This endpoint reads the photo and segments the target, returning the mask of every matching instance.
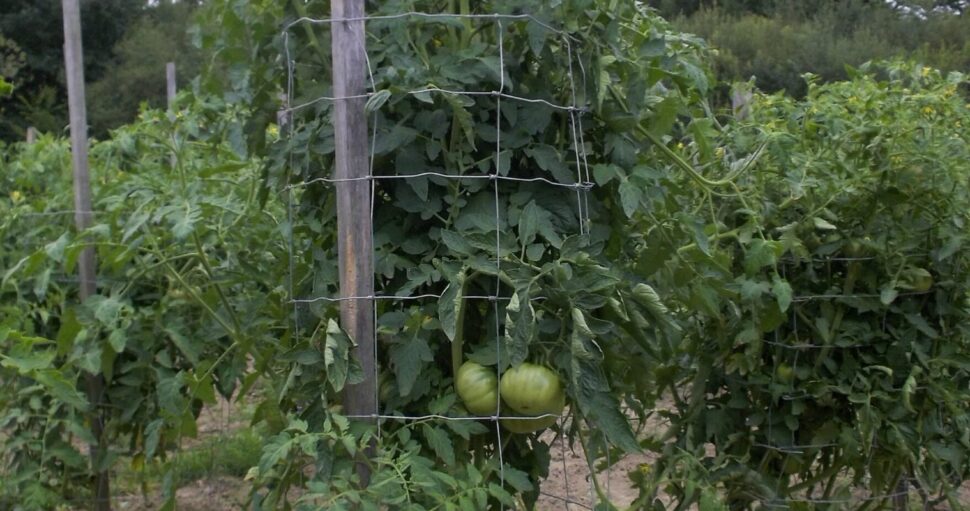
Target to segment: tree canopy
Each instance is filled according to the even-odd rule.
[[[89,112],[93,121],[96,135],[133,118],[141,101],[156,102],[159,96],[164,98],[164,62],[175,60],[186,66],[191,58],[186,30],[190,23],[189,14],[199,2],[191,1],[147,3],[143,0],[81,0],[81,9],[86,81],[109,99],[100,101],[89,94]],[[42,131],[60,132],[66,124],[62,13],[60,0],[4,0],[0,5],[0,75],[16,87],[12,96],[0,102],[3,118],[0,124],[0,139],[21,138],[29,125]],[[142,78],[149,67],[157,68],[154,72],[160,87],[148,87]],[[111,87],[96,85],[103,80],[112,80]]]

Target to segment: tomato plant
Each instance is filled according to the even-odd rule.
[[[673,392],[672,427],[661,437],[677,446],[657,444],[665,454],[643,482],[640,506],[659,508],[658,490],[687,503],[703,498],[698,486],[716,489],[733,508],[776,505],[869,508],[887,504],[895,494],[914,486],[928,504],[945,501],[958,509],[956,487],[968,478],[968,380],[970,262],[964,249],[970,199],[966,177],[968,109],[959,89],[967,84],[964,74],[947,74],[910,63],[889,63],[854,71],[852,80],[824,85],[810,79],[808,97],[798,102],[780,95],[756,96],[748,123],[727,122],[720,133],[706,140],[694,132],[683,139],[680,155],[694,166],[720,167],[719,154],[760,154],[747,169],[720,183],[668,173],[667,187],[692,185],[677,200],[680,211],[657,205],[644,211],[640,275],[654,278],[661,295],[675,303],[685,330],[681,348],[687,383]]]
[[[0,380],[8,390],[0,399],[0,419],[6,464],[17,477],[6,477],[2,491],[31,497],[17,500],[32,509],[52,509],[67,499],[83,502],[91,467],[77,446],[95,442],[88,428],[91,404],[78,387],[84,374],[101,374],[106,382],[102,402],[105,425],[103,442],[116,448],[94,463],[110,467],[120,455],[129,456],[135,471],[151,471],[182,438],[196,435],[196,418],[204,405],[215,403],[217,393],[227,398],[255,380],[247,377],[249,364],[263,365],[270,327],[286,316],[273,272],[282,261],[269,233],[282,213],[276,201],[257,207],[258,170],[230,140],[242,114],[215,99],[186,96],[181,109],[168,113],[147,111],[139,122],[115,131],[111,139],[91,145],[91,163],[97,223],[83,233],[73,230],[68,142],[43,136],[35,145],[16,145],[4,155],[5,172],[0,182],[2,217],[0,226],[3,314],[0,331],[3,350]],[[76,299],[75,264],[82,247],[95,247],[99,261],[98,294],[82,303]],[[175,497],[169,482],[166,497]]]
[[[663,199],[650,186],[651,172],[636,156],[640,147],[684,128],[681,121],[701,111],[699,100],[708,88],[700,40],[675,32],[649,10],[631,3],[573,0],[526,7],[535,18],[393,18],[368,21],[368,50],[374,83],[372,104],[376,288],[384,298],[377,302],[379,361],[387,383],[380,409],[384,416],[465,415],[455,391],[457,370],[465,358],[503,373],[530,360],[541,361],[560,378],[570,416],[567,440],[584,442],[592,459],[605,456],[609,449],[636,452],[641,448],[624,409],[643,418],[659,393],[654,381],[635,377],[673,352],[677,329],[653,287],[624,267],[636,252],[627,238],[628,221],[643,203]],[[281,6],[273,1],[242,6],[216,1],[210,8],[213,29],[199,35],[228,59],[214,64],[264,70],[227,84],[222,73],[211,73],[204,83],[224,86],[261,108],[249,130],[251,147],[260,147],[264,123],[275,117],[280,81],[266,78],[292,72],[291,103],[312,106],[294,111],[291,133],[269,148],[267,187],[286,190],[294,200],[294,294],[298,297],[337,297],[334,191],[328,183],[333,165],[332,104],[318,99],[330,90],[330,38],[325,25],[295,25],[274,47],[265,43],[282,19],[329,17],[328,3],[313,1]],[[390,418],[380,425],[391,439],[417,440],[422,455],[440,461],[443,472],[462,478],[470,465],[482,473],[481,484],[496,483],[495,450],[503,449],[504,473],[520,471],[532,480],[522,499],[533,502],[548,465],[548,443],[534,434],[512,436],[504,446],[498,440],[494,423],[471,421],[410,422]],[[323,426],[340,397],[320,391],[327,373],[278,371],[288,377],[271,404],[307,423],[311,434]],[[505,2],[390,1],[367,6],[369,16],[415,11],[477,15],[518,13],[523,5]],[[294,337],[309,339],[337,314],[333,301],[317,300],[298,310],[301,325]],[[298,468],[280,465],[260,471],[256,480],[284,494],[288,484],[308,484]],[[593,187],[591,169],[610,171],[619,187]],[[502,90],[517,99],[447,93]],[[284,52],[296,63],[291,68],[273,67]],[[419,495],[421,503],[440,502],[443,496]],[[383,452],[396,452],[395,440],[388,440]],[[316,478],[321,495],[329,483]]]

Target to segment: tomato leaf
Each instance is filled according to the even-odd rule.
[[[519,216],[518,225],[519,235],[519,239],[522,246],[527,246],[535,240],[538,232],[540,219],[541,209],[534,200],[528,203],[522,210]]]
[[[535,311],[530,300],[529,289],[522,289],[513,294],[507,307],[505,342],[511,365],[517,366],[526,360],[529,352],[529,346],[537,333]]]
[[[791,285],[786,281],[777,276],[775,276],[773,280],[772,292],[775,296],[781,312],[787,311],[792,302],[792,298],[793,291]]]
[[[348,381],[348,377],[351,372],[351,360],[350,351],[356,344],[339,326],[334,319],[330,319],[327,326],[324,353],[324,364],[326,368],[327,380],[337,393],[342,390]]]
[[[450,466],[455,464],[455,454],[454,447],[447,433],[442,429],[433,427],[427,424],[422,424],[422,431],[429,445],[435,453],[445,464]]]
[[[627,179],[621,181],[619,188],[619,192],[622,206],[624,213],[628,218],[632,217],[639,207],[642,195],[639,187]]]
[[[464,279],[464,271],[462,271],[451,280],[438,301],[438,317],[443,332],[445,333],[449,340],[454,341],[457,332],[458,320],[458,313],[462,305],[461,301],[464,299],[461,295]]]
[[[402,396],[408,396],[421,373],[424,363],[433,361],[433,356],[426,339],[419,335],[415,335],[410,338],[399,340],[390,347],[391,363],[397,379],[398,387]]]
[[[53,369],[39,370],[33,374],[34,379],[48,390],[53,398],[78,410],[83,411],[88,409],[89,404],[85,396],[78,391],[73,382],[68,379],[60,371]]]
[[[596,428],[601,430],[609,441],[627,452],[639,452],[640,448],[627,419],[619,410],[619,403],[611,393],[610,386],[600,366],[602,354],[587,324],[584,313],[575,307],[572,311],[572,329],[570,346],[572,355],[570,368],[572,384],[575,390],[578,405],[583,414]]]
[[[144,448],[145,457],[149,459],[153,458],[160,441],[162,430],[164,423],[163,419],[157,419],[152,421],[145,427],[144,438]]]

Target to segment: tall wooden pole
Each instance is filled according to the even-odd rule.
[[[176,78],[176,67],[174,62],[168,62],[166,65],[166,81],[167,103],[168,108],[172,108],[177,93]]]
[[[341,297],[371,297],[374,293],[374,284],[371,203],[371,181],[366,179],[369,174],[367,122],[365,111],[366,75],[365,33],[364,0],[331,0],[332,31],[333,91],[336,98],[334,115],[335,141],[335,177],[339,180],[336,185],[338,216],[338,249]],[[371,298],[358,298],[341,301],[341,320],[343,328],[357,344],[354,353],[361,363],[365,379],[362,383],[346,387],[344,393],[344,410],[348,415],[369,416],[377,414],[373,311]],[[362,462],[357,469],[365,486],[370,476]],[[343,19],[355,19],[355,21],[336,21]]]
[[[64,47],[72,149],[75,221],[77,230],[82,231],[92,225],[93,217],[88,162],[88,145],[80,12],[78,0],[62,0],[63,19],[65,43]],[[105,458],[103,450],[103,419],[101,406],[104,384],[102,375],[86,375],[87,394],[91,407],[91,428],[96,443],[90,446],[91,467],[96,471],[93,510],[98,511],[111,511],[109,473],[99,468]],[[78,261],[81,301],[85,300],[96,293],[96,261],[93,247],[87,247],[80,253]]]

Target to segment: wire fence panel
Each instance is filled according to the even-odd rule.
[[[392,96],[408,99],[419,107],[433,102],[432,95],[493,101],[492,115],[494,121],[492,160],[470,172],[459,169],[419,170],[407,174],[375,172],[375,162],[381,140],[379,132],[380,108],[372,112],[370,171],[368,176],[350,179],[372,181],[371,221],[374,221],[377,199],[382,196],[384,183],[433,179],[460,187],[479,181],[476,192],[491,188],[493,203],[491,224],[495,257],[487,264],[494,275],[494,292],[486,295],[459,295],[463,302],[479,302],[492,309],[494,346],[497,364],[503,356],[503,328],[501,318],[512,296],[503,291],[504,284],[501,280],[502,254],[507,250],[502,237],[508,223],[501,206],[504,184],[545,186],[571,194],[576,220],[576,235],[589,234],[589,193],[593,186],[580,119],[587,107],[577,101],[577,83],[586,81],[585,72],[577,61],[575,70],[570,36],[529,15],[466,15],[411,12],[398,15],[365,17],[370,38],[378,36],[371,31],[374,23],[413,23],[417,20],[445,21],[468,20],[480,23],[477,30],[495,30],[498,83],[494,90],[455,90],[429,86],[411,90],[395,90]],[[512,150],[504,147],[502,120],[506,103],[531,105],[560,115],[569,126],[573,176],[555,176],[560,179],[518,176],[507,166]],[[572,103],[560,104],[541,97],[528,97],[512,93],[506,82],[506,59],[504,35],[509,25],[530,24],[559,38],[560,50],[567,54],[569,62],[567,91]],[[291,254],[290,300],[294,307],[294,325],[298,332],[307,328],[307,306],[365,299],[373,300],[375,322],[380,323],[379,304],[386,303],[389,308],[406,307],[408,303],[433,303],[443,298],[444,293],[428,293],[363,296],[340,296],[332,287],[327,295],[300,297],[292,270],[296,267],[294,249],[297,243],[290,237]],[[502,421],[528,421],[555,416],[563,432],[567,417],[547,414],[525,417],[503,415],[500,408],[490,416],[456,416],[441,414],[406,415],[382,412],[377,415],[356,418],[378,420],[378,437],[388,421],[400,423],[422,423],[428,421],[489,421],[493,427],[497,445],[504,446],[510,433],[501,426]],[[298,91],[297,66],[291,55],[291,34],[304,26],[327,26],[335,21],[330,19],[300,18],[287,25],[283,33],[284,57],[288,68],[286,102],[280,112],[284,115],[351,98],[321,95],[296,103],[290,99],[305,96]],[[286,183],[284,188],[292,225],[299,221],[293,214],[296,208],[296,194],[313,186],[332,186],[349,180],[324,175]],[[567,509],[592,509],[592,503],[584,504],[568,491],[576,483],[565,480],[565,495],[541,494]],[[366,96],[370,102],[380,97],[385,102],[391,94],[377,90],[374,69],[368,69],[372,90]],[[496,450],[501,487],[507,486],[502,447]],[[377,328],[373,340],[375,353],[382,354]],[[296,123],[290,123],[290,137],[298,137]],[[566,457],[562,455],[563,477],[567,477]],[[592,478],[593,469],[589,468],[584,479]],[[378,381],[380,366],[371,377]],[[535,296],[530,301],[543,301],[543,297]],[[291,165],[298,165],[291,152]],[[476,142],[485,141],[479,132]],[[561,444],[565,440],[560,433],[557,439]],[[383,409],[377,389],[379,409]]]

